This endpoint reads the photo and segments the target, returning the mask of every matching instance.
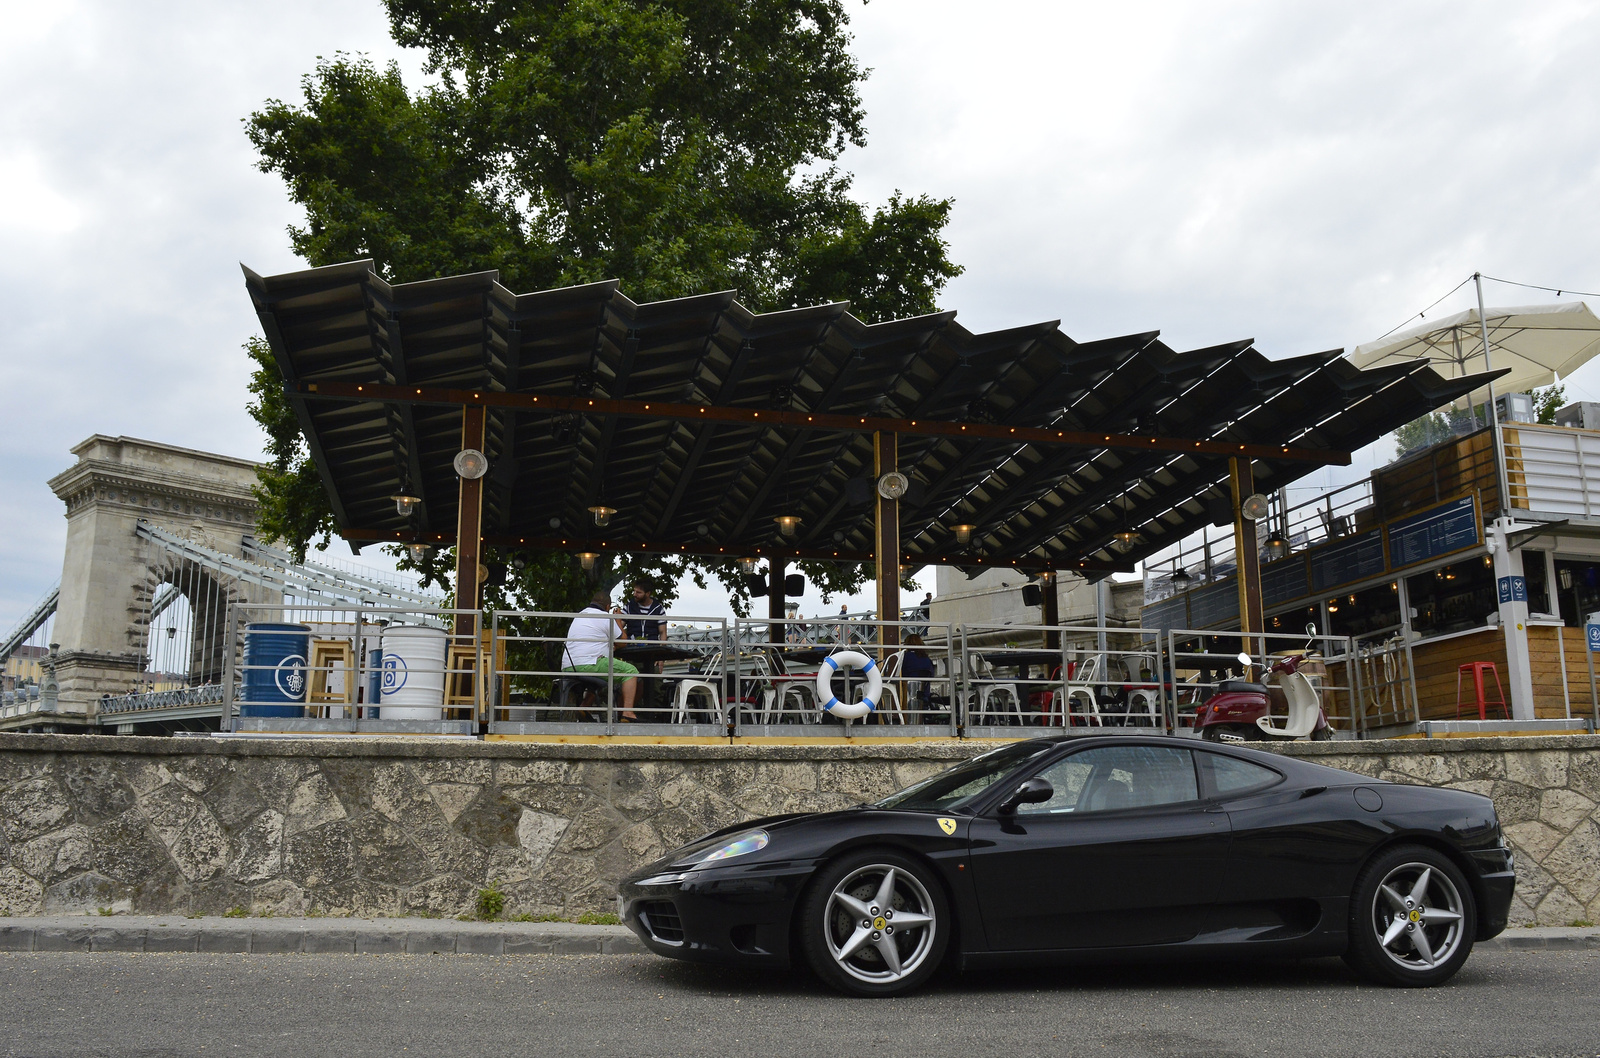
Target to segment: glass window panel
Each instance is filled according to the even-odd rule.
[[[1202,759],[1210,765],[1213,785],[1219,795],[1225,795],[1268,785],[1276,782],[1281,778],[1275,771],[1263,766],[1215,753],[1205,753]]]
[[[1191,750],[1137,745],[1102,747],[1081,751],[1045,769],[1040,776],[1050,781],[1056,792],[1050,801],[1017,807],[1018,814],[1055,814],[1158,806],[1197,800],[1198,791]]]

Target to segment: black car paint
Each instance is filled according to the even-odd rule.
[[[1514,878],[1491,800],[1468,792],[1384,782],[1276,754],[1169,738],[1116,736],[1063,738],[1054,750],[1028,760],[957,813],[871,807],[746,821],[700,840],[764,828],[772,839],[765,849],[717,866],[673,871],[682,849],[630,874],[619,890],[624,920],[651,950],[670,957],[751,966],[788,967],[796,906],[816,868],[840,855],[866,846],[894,848],[928,863],[946,889],[955,921],[955,947],[963,964],[1048,962],[1239,951],[1286,956],[1337,954],[1345,949],[1349,897],[1361,866],[1383,848],[1405,840],[1427,844],[1449,855],[1469,879],[1479,910],[1478,940],[1504,930]],[[1266,766],[1282,778],[1267,786],[1220,798],[1205,780],[1200,800],[1166,810],[1130,809],[1060,816],[1009,816],[992,810],[1018,783],[1081,748],[1135,742],[1230,755]],[[673,901],[685,938],[678,945],[658,941],[639,917],[642,904],[655,900]],[[1357,790],[1380,794],[1377,811],[1356,801]],[[683,879],[643,886],[646,879],[679,874]],[[940,818],[956,821],[952,834],[940,827]]]

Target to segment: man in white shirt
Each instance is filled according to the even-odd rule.
[[[611,656],[613,644],[623,635],[620,623],[610,612],[610,597],[607,591],[597,590],[588,605],[569,625],[563,656],[563,671],[610,677],[613,682],[621,681],[622,722],[633,722],[637,720],[634,710],[638,668],[628,662]]]

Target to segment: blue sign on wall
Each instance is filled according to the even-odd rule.
[[[1498,579],[1499,600],[1502,604],[1514,602],[1528,602],[1526,577],[1520,576],[1503,576]]]
[[[1390,524],[1388,530],[1389,561],[1392,568],[1400,568],[1479,544],[1479,528],[1473,497],[1465,496],[1456,500]]]
[[[1374,529],[1361,535],[1347,538],[1308,553],[1313,591],[1321,592],[1339,586],[1382,575],[1385,571],[1381,529]]]
[[[1592,624],[1587,624],[1586,628],[1588,648],[1591,652],[1600,652],[1600,625]]]

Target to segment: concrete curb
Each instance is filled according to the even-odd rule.
[[[1523,950],[1600,950],[1600,928],[1581,927],[1551,927],[1519,928],[1513,927],[1496,937],[1477,944],[1476,948],[1482,950],[1508,949]]]
[[[513,955],[518,954],[647,954],[647,949],[626,927],[547,923],[470,923],[423,919],[245,919],[117,916],[107,919],[62,917],[0,919],[0,952],[190,952],[272,954],[292,953]]]
[[[0,952],[183,952],[281,954],[285,953],[518,955],[525,954],[649,954],[643,944],[626,927],[547,923],[463,923],[424,919],[246,919],[116,916],[108,920],[60,916],[47,918],[0,919]],[[1529,929],[1515,928],[1476,945],[1477,950],[1600,951],[1600,928],[1542,927]]]

